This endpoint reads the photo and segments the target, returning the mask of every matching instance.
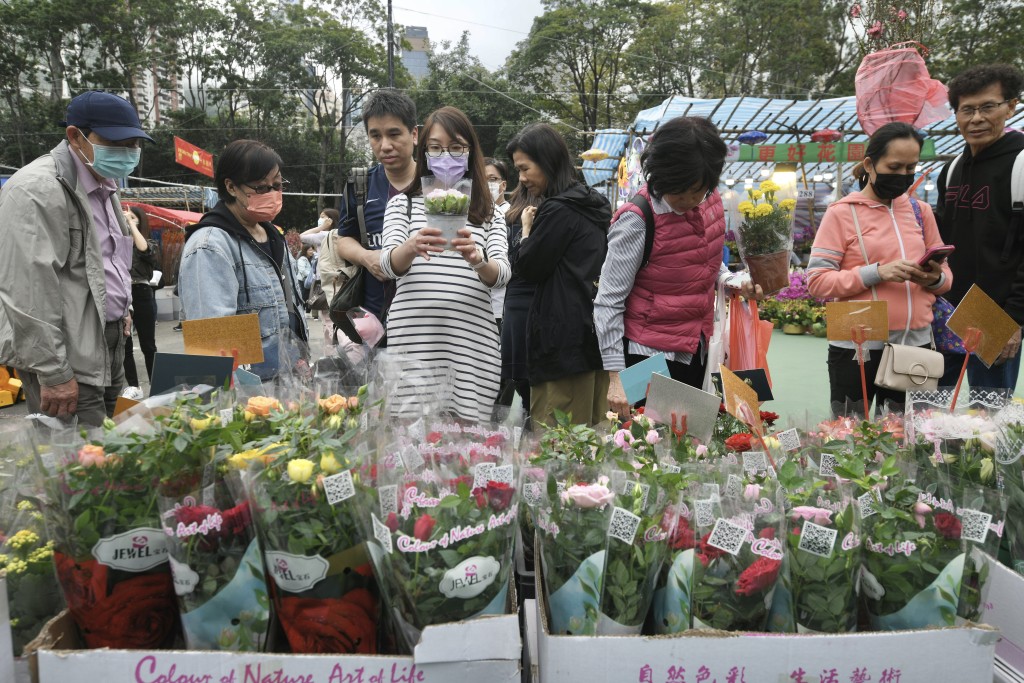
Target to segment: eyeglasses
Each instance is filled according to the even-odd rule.
[[[956,112],[957,117],[965,119],[973,118],[976,113],[981,113],[982,117],[987,117],[991,115],[1001,106],[1012,101],[1008,99],[997,103],[987,103],[978,107],[968,106],[959,108]]]
[[[253,190],[255,194],[262,195],[270,192],[271,191],[281,192],[289,187],[290,183],[286,180],[282,180],[281,182],[270,184],[272,185],[264,185],[254,186],[247,183],[242,183],[247,187]]]
[[[469,153],[471,146],[456,142],[446,147],[435,144],[430,144],[426,146],[425,152],[428,157],[440,157],[446,150],[452,157],[460,157]]]

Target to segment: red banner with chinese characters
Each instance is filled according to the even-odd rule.
[[[180,164],[210,177],[214,177],[213,162],[212,154],[183,140],[175,135],[174,139],[175,153],[175,161]]]

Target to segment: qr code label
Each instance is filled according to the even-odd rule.
[[[787,452],[799,450],[801,446],[799,434],[796,428],[793,428],[788,430],[781,432],[776,435],[782,449]]]
[[[611,490],[625,493],[626,491],[625,486],[627,481],[626,477],[626,473],[620,470],[612,470],[610,478]]]
[[[495,463],[482,462],[477,464],[474,468],[474,476],[473,489],[486,487],[488,482],[493,480],[492,474],[495,468]]]
[[[703,500],[694,500],[694,513],[695,521],[698,527],[705,527],[710,526],[715,523],[714,510],[714,501],[710,499]]]
[[[531,507],[535,507],[541,502],[542,496],[542,486],[539,482],[524,483],[523,490],[523,497],[526,503]]]
[[[380,512],[382,516],[386,517],[391,513],[398,513],[398,498],[396,485],[380,486],[378,490]]]
[[[743,491],[743,480],[739,475],[733,474],[729,474],[728,476],[724,494],[728,498],[732,498],[739,497]]]
[[[821,526],[805,519],[798,548],[802,551],[826,558],[831,557],[838,533],[837,529]]]
[[[520,447],[521,439],[523,432],[523,428],[516,426],[513,430],[513,446],[514,450],[518,451]]]
[[[233,410],[229,408],[227,409],[223,409],[219,411],[222,427],[226,427],[232,421],[233,417]]]
[[[355,488],[350,470],[345,470],[337,474],[323,478],[324,489],[329,505],[335,505],[348,499],[355,495]]]
[[[743,470],[749,472],[758,472],[767,470],[768,465],[767,454],[763,451],[748,451],[743,454]]]
[[[615,507],[610,522],[608,536],[616,538],[628,544],[632,544],[641,520],[640,517],[622,508]]]
[[[392,538],[390,529],[375,516],[371,514],[373,532],[374,536],[386,553],[391,554],[393,551]]]
[[[981,511],[964,508],[959,511],[960,518],[962,523],[962,532],[961,537],[966,540],[979,543],[984,543],[987,536],[992,518],[992,515]]]
[[[408,434],[415,440],[419,441],[425,438],[425,427],[422,419],[418,419],[408,427]]]
[[[513,484],[514,474],[513,465],[509,464],[508,465],[496,466],[493,469],[490,474],[490,481],[506,484],[510,486]]]
[[[876,500],[871,490],[859,496],[857,500],[862,520],[866,519],[878,512],[875,506]]]
[[[720,485],[715,482],[710,483],[703,483],[701,487],[701,497],[707,497],[712,502],[719,502],[721,494]]]
[[[744,527],[729,521],[722,518],[718,518],[707,542],[711,546],[719,549],[734,555],[739,553],[748,534],[748,530]]]
[[[675,474],[681,472],[681,467],[677,464],[671,463],[667,463],[661,466],[667,473],[671,474]]]
[[[364,412],[360,418],[360,426],[362,431],[368,431],[369,419],[368,412]]]
[[[556,481],[556,493],[560,498],[565,491],[566,487],[566,482],[562,481]]]
[[[774,467],[770,465],[767,469],[767,475],[768,479],[773,480],[777,480],[777,473]],[[785,488],[780,486],[780,490]]]
[[[833,454],[827,453],[822,453],[820,458],[819,471],[819,475],[822,477],[830,478],[835,476],[835,468],[838,463],[837,459]]]
[[[415,446],[409,445],[404,448],[400,453],[400,457],[407,472],[416,472],[425,462],[423,457]]]

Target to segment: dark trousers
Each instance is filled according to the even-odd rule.
[[[859,364],[856,359],[856,350],[829,345],[827,363],[830,385],[830,397],[833,415],[838,416],[856,413],[867,416],[869,406],[862,407],[863,397]],[[883,406],[888,405],[892,411],[900,412],[904,411],[905,393],[878,387],[873,383],[881,362],[882,349],[868,351],[868,360],[864,363],[868,402],[876,402],[875,413],[879,412]]]
[[[133,307],[134,311],[133,322],[144,359],[148,378],[151,379],[155,354],[157,350],[155,339],[155,331],[157,310],[154,291],[152,287],[147,284],[133,284],[132,289]],[[124,368],[126,383],[130,386],[140,386],[138,374],[133,354],[133,343],[130,335],[125,341]]]
[[[112,416],[116,402],[124,383],[124,352],[125,346],[124,319],[105,324],[104,336],[111,364],[111,384],[105,387],[79,383],[76,416],[80,425],[99,428],[105,418]],[[22,379],[30,414],[40,412],[41,389],[38,377],[35,373],[19,369],[19,377]]]
[[[1005,388],[1011,391],[1015,390],[1021,363],[1021,354],[1019,350],[1016,355],[1002,364],[987,368],[977,356],[972,355],[968,361],[967,380],[971,388],[989,388],[996,389]],[[964,354],[944,353],[945,365],[945,374],[940,382],[940,386],[955,386],[962,368],[964,360]]]

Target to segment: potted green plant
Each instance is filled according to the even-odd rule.
[[[738,208],[744,219],[737,232],[737,238],[740,254],[750,273],[754,283],[761,286],[765,294],[771,294],[789,286],[789,254],[793,244],[792,226],[792,212],[796,204],[794,199],[775,200],[780,186],[769,179],[759,184],[759,189],[747,189],[749,199],[740,203]]]

